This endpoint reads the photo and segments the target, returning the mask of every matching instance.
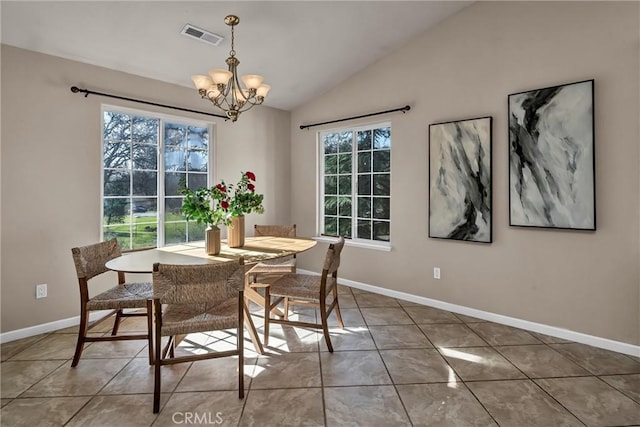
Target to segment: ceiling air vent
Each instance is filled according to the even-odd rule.
[[[221,36],[205,30],[201,29],[190,24],[186,24],[182,30],[181,34],[192,37],[215,46],[217,46],[225,39]]]

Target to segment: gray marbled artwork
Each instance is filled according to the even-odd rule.
[[[509,145],[510,225],[519,226],[595,230],[595,182],[594,149],[593,80],[563,85],[509,95]]]
[[[492,241],[492,230],[491,211],[492,207],[491,166],[492,117],[485,117],[429,125],[429,237],[489,243]]]

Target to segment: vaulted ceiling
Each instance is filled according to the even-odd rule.
[[[468,1],[259,1],[254,2],[240,1],[107,1],[2,1],[0,10],[2,43],[189,87],[193,87],[190,77],[194,74],[206,74],[211,68],[226,68],[224,62],[230,51],[230,27],[224,24],[224,17],[229,14],[239,15],[241,23],[236,27],[235,42],[240,74],[261,74],[272,87],[265,104],[276,108],[290,110],[323,93],[355,73],[365,68],[472,2]],[[217,47],[180,34],[187,23],[223,36],[225,40]],[[99,82],[101,88],[108,89],[104,82]],[[397,84],[393,80],[379,84]]]

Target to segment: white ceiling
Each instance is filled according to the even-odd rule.
[[[235,45],[241,74],[261,74],[272,87],[265,104],[276,108],[290,110],[319,95],[403,45],[415,36],[471,3],[467,1],[235,1],[75,1],[3,1],[1,5],[1,39],[2,43],[189,87],[193,87],[190,76],[194,74],[206,74],[211,68],[226,68],[224,62],[230,50],[230,28],[224,24],[224,15],[233,14],[240,16],[240,22],[235,31]],[[180,34],[186,22],[226,37],[218,48]],[[108,82],[96,82],[96,87],[90,89],[108,91]]]

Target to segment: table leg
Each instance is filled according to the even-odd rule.
[[[264,355],[264,349],[260,340],[258,336],[257,331],[253,322],[249,308],[246,299],[245,299],[243,303],[244,304],[245,318],[245,323],[247,327],[249,334],[254,345],[259,354]]]
[[[264,297],[257,292],[250,286],[245,286],[245,297],[249,299],[264,308],[265,304]],[[279,317],[283,317],[284,313],[276,307],[271,310],[273,314]]]

